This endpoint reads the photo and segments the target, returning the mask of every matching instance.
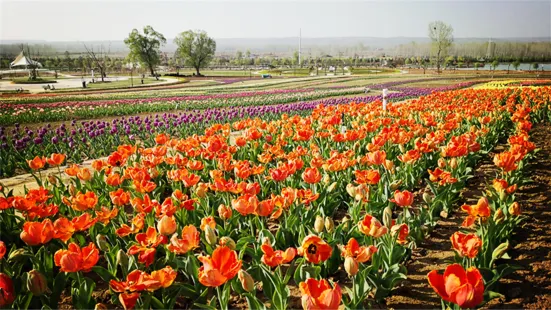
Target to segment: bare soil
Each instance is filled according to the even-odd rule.
[[[511,240],[513,245],[509,253],[513,263],[522,267],[519,271],[501,280],[497,290],[505,296],[491,301],[482,308],[491,309],[551,309],[551,236],[548,231],[551,226],[551,157],[551,125],[536,125],[532,133],[532,139],[541,150],[537,154],[535,160],[528,169],[533,182],[520,188],[516,194],[517,200],[523,208],[526,219],[523,226],[519,227]],[[432,270],[443,270],[453,259],[450,236],[457,231],[464,217],[463,213],[455,212],[446,219],[441,219],[432,234],[413,254],[412,260],[408,264],[408,278],[387,300],[386,308],[395,309],[427,309],[440,308],[440,299],[429,285],[425,275]],[[484,158],[462,195],[461,201],[468,204],[475,203],[484,188],[485,182],[490,181],[495,177],[495,167],[490,160],[493,154]],[[502,151],[503,146],[498,146],[495,151]]]

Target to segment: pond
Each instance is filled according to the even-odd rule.
[[[523,71],[533,70],[532,63],[521,63],[519,67],[518,66],[518,70],[525,70]],[[513,65],[509,67],[509,63],[502,63],[497,66],[496,70],[508,70],[508,68],[513,71],[514,70]],[[538,72],[542,70],[547,71],[551,70],[551,64],[547,63],[548,64],[542,64],[540,63],[538,68]],[[493,68],[488,62],[484,67],[480,67],[477,69],[482,70],[492,70]],[[457,68],[457,70],[475,70],[474,66],[469,68]]]

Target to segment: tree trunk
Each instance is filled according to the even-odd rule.
[[[200,70],[199,72],[200,69],[198,65],[196,68],[195,66],[197,76],[200,76]]]
[[[150,65],[149,67],[151,75],[152,76],[156,77],[155,73],[152,66]]]

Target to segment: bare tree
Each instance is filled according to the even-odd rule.
[[[432,42],[432,49],[435,56],[435,62],[437,66],[437,72],[440,73],[440,68],[441,64],[447,53],[449,48],[453,42],[453,30],[452,26],[445,23],[441,21],[437,21],[429,23],[429,37]]]
[[[100,47],[98,51],[94,51],[94,50],[93,46],[89,48],[84,44],[83,44],[87,52],[88,57],[91,62],[91,67],[99,69],[101,77],[102,82],[104,82],[104,78],[106,77],[107,61],[107,54],[109,54],[109,49],[106,53],[103,45],[101,46]]]

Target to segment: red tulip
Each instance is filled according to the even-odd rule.
[[[458,305],[463,308],[473,308],[480,304],[483,300],[484,288],[484,282],[482,276],[476,267],[471,267],[466,270],[459,264],[448,265],[443,275],[439,274],[435,269],[427,275],[429,283],[436,293],[444,300]]]

